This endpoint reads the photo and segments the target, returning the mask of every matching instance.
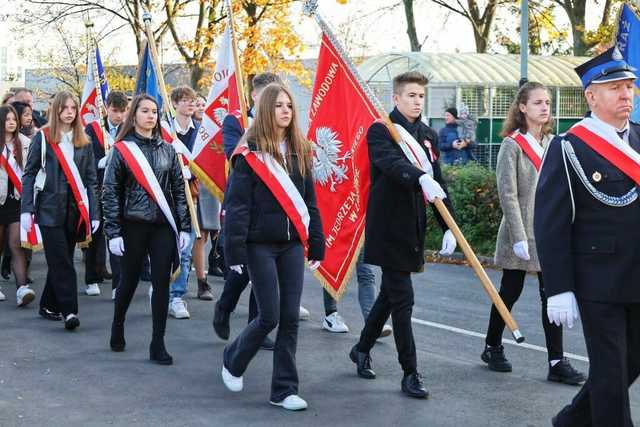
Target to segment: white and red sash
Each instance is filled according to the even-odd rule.
[[[56,157],[70,188],[80,215],[78,225],[78,229],[84,227],[85,236],[84,240],[80,242],[80,246],[87,246],[91,241],[91,221],[89,211],[89,201],[87,191],[84,185],[79,171],[73,159],[73,154],[69,156],[63,152],[58,143],[54,143],[49,140],[48,127],[43,130],[43,138],[42,143],[48,143]]]
[[[254,172],[268,188],[276,199],[295,228],[305,249],[305,254],[308,249],[309,228],[310,216],[305,201],[285,169],[268,153],[251,151],[246,143],[237,145],[232,157],[236,155],[243,155],[245,159]]]
[[[542,163],[542,159],[544,154],[544,149],[540,143],[530,134],[523,134],[519,131],[515,131],[509,136],[515,140],[518,145],[532,163],[536,170],[539,171]]]
[[[402,139],[398,143],[403,152],[407,158],[412,164],[433,177],[433,168],[424,150],[413,136],[403,127],[399,124],[393,123],[401,138]],[[434,155],[431,150],[431,147],[427,147],[431,152],[432,158]]]
[[[640,154],[623,141],[611,127],[591,117],[587,117],[574,125],[567,133],[574,135],[586,144],[596,152],[610,162],[624,173],[630,178],[640,185]]]
[[[102,148],[106,151],[109,148],[106,144],[105,138],[105,132],[106,134],[107,138],[110,138],[110,135],[102,130],[104,129],[102,128],[97,120],[93,120],[90,124]]]
[[[179,138],[173,138],[172,133],[172,129],[167,121],[162,120],[161,125],[161,135],[163,140],[171,145],[177,153],[183,155],[178,157],[180,157],[184,166],[185,166],[194,159],[191,152],[184,144]]]
[[[22,169],[18,164],[13,153],[7,145],[0,156],[0,165],[6,172],[10,180],[14,187],[15,192],[20,196],[22,195],[22,185],[21,181],[22,177]],[[20,235],[21,245],[26,248],[34,250],[38,250],[42,248],[42,237],[38,225],[33,222],[29,233],[20,227]]]
[[[136,180],[145,190],[148,194],[157,204],[174,232],[176,241],[176,248],[179,254],[179,232],[174,218],[169,205],[158,180],[151,166],[138,146],[134,142],[126,141],[120,141],[113,145],[120,153]],[[175,269],[180,265],[176,262]]]

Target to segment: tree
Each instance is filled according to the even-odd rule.
[[[567,15],[571,25],[573,40],[573,54],[577,56],[587,55],[588,51],[601,43],[605,43],[613,39],[616,24],[613,18],[612,9],[613,3],[620,3],[622,0],[594,0],[596,5],[604,3],[602,15],[598,28],[594,31],[588,31],[585,24],[586,20],[587,0],[550,0],[554,3],[563,8]]]
[[[420,43],[418,39],[413,8],[414,0],[403,0],[405,14],[407,25],[407,34],[409,38],[411,51],[416,52],[421,51],[422,43]]]

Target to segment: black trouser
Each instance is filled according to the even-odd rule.
[[[382,331],[383,327],[390,315],[392,317],[394,337],[398,353],[398,360],[405,374],[417,372],[416,350],[412,330],[411,319],[414,296],[410,273],[382,267],[382,278],[380,291],[362,330],[358,347],[359,351],[369,353]]]
[[[78,314],[77,280],[73,262],[73,256],[76,243],[76,235],[72,228],[65,225],[52,227],[40,225],[41,234],[43,239],[43,246],[48,269],[45,286],[42,292],[40,303],[40,307],[56,313],[61,313],[65,317],[70,314]]]
[[[628,389],[640,373],[640,304],[617,304],[601,303],[579,300],[578,304],[590,363],[588,379],[571,403],[560,412],[557,419],[559,426],[628,427],[632,426]]]
[[[541,319],[544,332],[549,361],[562,359],[563,355],[563,336],[562,327],[549,322],[547,314],[547,298],[545,294],[542,274],[538,272],[539,290],[541,301]],[[510,311],[520,296],[522,292],[527,271],[504,269],[501,281],[501,287],[499,293],[507,308]],[[503,332],[505,327],[504,321],[495,307],[496,306],[492,306],[486,340],[486,345],[495,346],[501,345]]]
[[[112,275],[112,289],[116,289],[119,285],[121,281],[122,276],[121,267],[121,257],[120,257],[111,253],[109,255],[109,261],[111,269]]]
[[[242,376],[248,365],[259,349],[266,336],[278,325],[278,331],[275,343],[271,392],[271,401],[278,402],[289,396],[298,393],[298,378],[296,364],[296,356],[300,301],[302,291],[304,268],[304,252],[301,244],[298,242],[281,244],[247,244],[248,268],[258,306],[258,315],[224,351],[224,364],[233,376]]]
[[[121,258],[121,280],[117,289],[114,310],[114,323],[121,324],[125,321],[126,313],[135,292],[139,279],[144,257],[149,253],[151,261],[151,280],[153,289],[152,298],[153,339],[163,339],[165,332],[169,299],[169,286],[172,262],[176,249],[174,232],[167,223],[162,225],[154,224],[127,222],[123,224],[124,254]]]
[[[245,289],[250,280],[246,266],[244,266],[242,275],[232,270],[228,270],[223,289],[218,301],[218,309],[227,313],[230,313],[234,311],[241,295]],[[253,286],[250,294],[248,323],[250,323],[257,315],[257,306],[253,288]]]
[[[92,241],[85,252],[85,284],[102,283],[104,279],[104,275],[106,268],[106,250],[105,237],[103,233],[103,221],[101,221],[99,227],[92,236]]]

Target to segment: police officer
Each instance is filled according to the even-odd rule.
[[[580,315],[590,362],[589,378],[570,404],[552,420],[554,426],[632,426],[628,389],[640,372],[640,203],[637,192],[640,181],[640,125],[630,122],[635,74],[635,70],[624,61],[617,48],[612,48],[577,68],[591,113],[562,136],[555,138],[551,143],[542,166],[536,194],[534,228],[548,301],[547,314],[550,322],[571,327]]]

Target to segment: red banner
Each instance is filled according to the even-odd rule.
[[[340,298],[350,278],[364,240],[365,217],[368,199],[370,173],[366,133],[371,124],[380,117],[351,72],[327,37],[323,35],[309,115],[310,126],[307,137],[314,143],[313,171],[318,204],[321,215],[326,243],[325,257],[316,273],[324,288],[336,299]]]

